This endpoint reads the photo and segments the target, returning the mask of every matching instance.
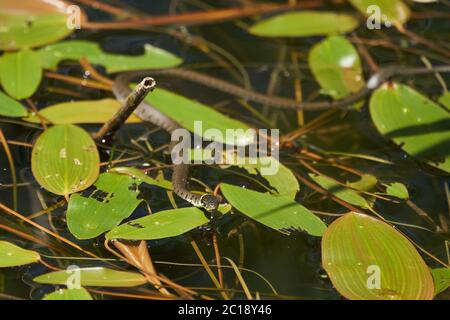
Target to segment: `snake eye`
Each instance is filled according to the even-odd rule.
[[[203,207],[208,211],[216,211],[220,203],[220,198],[210,194],[206,194],[202,196],[200,200]]]

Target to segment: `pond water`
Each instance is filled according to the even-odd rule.
[[[181,285],[198,290],[213,297],[220,297],[190,244],[194,239],[209,263],[214,263],[214,249],[211,235],[216,234],[221,256],[229,258],[241,267],[251,271],[243,272],[248,288],[266,298],[295,299],[342,299],[322,267],[321,254],[321,239],[302,232],[295,232],[288,236],[252,220],[233,209],[233,213],[214,219],[210,226],[197,229],[179,237],[147,241],[157,271]],[[132,55],[142,54],[144,45],[148,43],[173,53],[182,58],[184,67],[242,85],[250,83],[253,90],[279,96],[295,97],[295,80],[300,73],[303,99],[316,99],[319,90],[307,62],[309,50],[323,37],[279,38],[256,37],[247,32],[246,28],[267,15],[263,15],[211,24],[110,30],[78,30],[69,39],[95,41],[104,51]],[[296,174],[306,179],[311,171],[297,160],[309,158],[301,150],[337,159],[338,163],[355,171],[376,176],[379,180],[401,182],[407,186],[412,204],[377,200],[373,209],[388,220],[410,225],[397,227],[412,240],[441,260],[447,261],[445,242],[449,240],[449,213],[448,174],[411,157],[397,145],[381,136],[372,122],[366,102],[360,110],[334,112],[320,124],[281,149],[280,161]],[[165,76],[156,78],[158,86],[202,102],[254,127],[265,128],[269,126],[261,118],[268,120],[274,128],[279,128],[282,136],[297,129],[299,125],[296,112],[250,103],[260,114],[259,118],[243,107],[237,98],[210,88],[181,79]],[[397,64],[423,66],[421,55],[436,64],[449,64],[449,57],[438,53],[388,28],[378,31],[369,30],[362,24],[349,39],[364,39],[364,45],[378,65]],[[45,190],[34,179],[30,166],[31,148],[10,145],[19,184],[17,212],[29,216],[64,199]],[[11,241],[24,248],[35,250],[45,256],[77,257],[80,253],[13,217],[0,214],[0,240]],[[39,299],[58,286],[36,284],[32,279],[50,270],[40,263],[25,266],[0,269],[0,298]],[[154,132],[152,125],[131,124],[121,128],[113,143],[115,150],[101,149],[101,161],[120,155],[120,150],[127,149],[143,157],[123,164],[129,166],[141,166],[152,159],[168,162],[168,157],[161,153],[144,153],[145,147],[141,140],[138,147],[130,140],[148,136],[153,146],[167,144],[168,136],[163,132]],[[64,101],[113,97],[111,93],[71,84],[45,76],[32,100],[38,109]],[[178,13],[230,5],[228,1],[128,1],[122,0],[109,3],[131,9],[133,13],[160,15],[173,11]],[[212,187],[225,182],[260,191],[265,191],[255,180],[265,182],[261,177],[248,178],[248,173],[242,169],[199,166],[192,169],[191,176]],[[92,240],[78,240],[66,229],[66,204],[33,220],[102,257],[114,259],[113,255],[104,248],[102,236]],[[328,224],[350,210],[300,182],[300,190],[295,200],[313,211]],[[437,44],[441,38],[443,47],[449,49],[449,19],[420,17],[409,23],[408,29]],[[32,143],[42,131],[42,126],[2,117],[0,121],[1,130],[7,139]],[[442,93],[442,86],[432,75],[402,78],[401,82],[410,85],[434,100]],[[0,161],[1,203],[13,208],[10,168],[2,148]],[[155,187],[145,186],[142,195],[154,212],[173,208],[165,191]],[[319,171],[342,181],[359,179],[341,167],[322,161],[309,161]],[[88,266],[109,266],[97,260],[62,259],[46,257],[45,261],[62,269],[69,265]],[[65,61],[59,65],[57,72],[79,78],[87,75],[77,62]],[[235,289],[233,298],[246,298],[232,270],[226,269],[223,274],[227,287]],[[320,6],[320,10],[357,12],[351,6],[328,1]],[[10,232],[8,227],[48,241],[54,248],[42,246]],[[109,14],[83,6],[91,21],[110,22]],[[436,4],[429,7],[414,5],[414,12],[449,12],[449,6]],[[118,292],[146,294],[148,287],[114,289]],[[325,112],[306,112],[302,115],[306,125]],[[133,214],[132,219],[147,215],[147,207],[144,201]],[[191,45],[193,41],[203,41],[210,53],[206,54]],[[390,164],[349,156],[355,154],[387,160]],[[426,255],[422,255],[429,267],[441,267],[438,263]],[[363,67],[366,80],[373,73],[363,58]],[[395,47],[373,45],[374,41],[393,43]],[[93,134],[99,125],[81,125]],[[110,261],[114,265],[133,270],[130,266],[122,262]],[[97,299],[115,299],[111,296],[94,294]],[[434,222],[430,223],[420,215],[423,211]],[[179,208],[190,205],[177,199]],[[443,293],[438,298],[449,299],[448,293]],[[163,171],[167,178],[171,173],[170,168]],[[442,74],[448,85],[449,76]],[[277,290],[274,294],[267,282]],[[180,37],[170,35],[168,30]]]

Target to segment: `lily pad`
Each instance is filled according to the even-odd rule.
[[[450,109],[450,92],[447,92],[447,93],[441,96],[438,101],[443,105],[449,109]]]
[[[39,112],[41,119],[36,115],[32,114],[22,120],[34,123],[40,123],[42,118],[45,119],[54,124],[83,124],[106,123],[116,113],[121,106],[117,100],[113,99],[103,99],[99,100],[75,101],[60,103],[41,109]],[[126,123],[137,123],[142,121],[133,114],[127,119]]]
[[[83,288],[79,288],[81,289],[60,289],[45,296],[42,300],[93,300],[91,296],[87,290]]]
[[[240,157],[234,153],[229,155],[224,149],[220,160],[223,167],[224,166],[236,166],[242,168],[252,175],[261,175],[269,184],[274,189],[273,194],[286,197],[293,200],[300,189],[298,181],[292,171],[281,163],[274,157],[261,156],[255,159],[251,159],[247,157]],[[202,161],[206,159],[213,159],[213,149],[190,149],[190,161]],[[270,174],[266,173],[270,170]]]
[[[356,191],[348,187],[342,185],[338,183],[332,179],[325,176],[320,175],[310,174],[309,176],[318,184],[323,188],[333,195],[342,200],[349,203],[362,208],[367,208],[365,209],[371,208],[371,204],[363,197]]]
[[[380,24],[388,22],[387,26],[389,27],[391,25],[388,23],[398,22],[401,24],[405,23],[410,17],[410,11],[407,5],[401,0],[348,0],[354,6],[364,15],[375,18],[375,22]]]
[[[282,13],[275,16],[259,22],[250,28],[249,32],[255,35],[269,37],[298,37],[320,35],[335,35],[353,31],[359,24],[358,20],[351,15],[320,11],[302,11],[300,12],[294,12]]]
[[[325,223],[306,208],[296,202],[284,197],[275,196],[227,184],[221,184],[221,191],[232,206],[247,216],[269,227],[287,235],[296,230],[302,230],[314,236],[322,236],[326,228]]]
[[[153,178],[147,175],[142,171],[134,167],[117,167],[110,169],[108,172],[120,174],[127,175],[136,179],[139,180],[144,183],[161,187],[166,189],[171,190],[173,189],[172,182],[168,180],[157,178]]]
[[[215,141],[232,145],[247,145],[255,140],[254,131],[248,130],[250,129],[246,124],[228,117],[208,106],[161,88],[157,88],[149,95],[144,99],[151,105],[173,119],[183,127],[190,131],[195,133],[203,137],[207,140],[213,139]],[[227,138],[227,128],[232,135]],[[214,135],[218,130],[221,135]],[[237,130],[241,130],[241,134],[237,134]],[[214,133],[210,135],[207,133]]]
[[[405,200],[409,198],[409,194],[408,190],[404,184],[398,182],[394,182],[386,185],[386,192],[387,194],[403,200]]]
[[[365,84],[362,73],[361,63],[358,52],[350,42],[344,38],[339,36],[332,36],[322,41],[318,44],[314,46],[309,55],[308,61],[312,72],[319,83],[324,93],[331,96],[334,99],[341,99],[363,88]]]
[[[111,173],[104,173],[100,175],[93,188],[89,189],[82,193],[73,194],[70,198],[67,213],[67,224],[70,231],[73,235],[79,239],[88,239],[93,238],[115,227],[124,219],[130,216],[142,200],[137,198],[140,192],[138,188],[142,181],[127,175],[122,175]]]
[[[433,298],[434,292],[433,278],[429,269],[418,252],[408,239],[394,228],[382,221],[369,216],[351,212],[336,220],[329,226],[322,239],[322,263],[335,288],[347,299],[368,300],[429,300]]]
[[[45,69],[56,69],[59,63],[64,60],[79,60],[84,57],[87,58],[90,63],[94,64],[103,65],[106,69],[108,73],[112,73],[124,71],[147,69],[164,68],[175,67],[183,62],[180,58],[169,52],[148,44],[144,45],[144,54],[135,56],[131,55],[125,55],[109,53],[104,52],[98,44],[93,42],[78,40],[66,41],[44,47],[38,51]]]
[[[364,192],[372,191],[378,183],[378,179],[374,176],[370,174],[364,174],[358,181],[354,182],[348,182],[347,185],[352,188],[361,191],[366,191]]]
[[[11,96],[17,99],[23,99],[32,96],[39,86],[42,76],[42,71],[41,62],[38,54],[35,52],[28,49],[22,49],[20,52],[6,53],[0,58],[0,80],[4,90]]]
[[[5,241],[0,241],[0,267],[11,267],[24,265],[34,263],[40,261],[40,256],[37,252],[29,250],[23,249],[9,242]]]
[[[80,191],[85,189],[92,185],[99,175],[99,155],[95,143],[89,134],[79,127],[72,125],[56,125],[45,131],[40,135],[33,147],[31,163],[33,175],[41,186],[53,193],[66,196],[72,193]]]
[[[132,240],[151,240],[160,239],[178,236],[200,226],[201,226],[209,222],[205,215],[200,209],[193,207],[186,208],[182,208],[162,211],[145,217],[130,221],[115,228],[106,234],[106,239],[116,239],[114,238]]]
[[[391,139],[407,153],[433,166],[445,171],[450,172],[450,132],[448,129],[450,125],[450,113],[429,99],[413,89],[403,84],[394,83],[389,85],[385,85],[378,89],[372,96],[370,102],[370,112],[373,122],[380,133],[386,138]]]
[[[2,116],[13,117],[22,117],[27,116],[28,112],[27,110],[22,104],[0,91],[0,115]]]
[[[450,287],[450,269],[448,268],[440,268],[438,269],[433,269],[432,272],[433,277],[435,286],[435,293],[438,294],[446,290]]]
[[[69,28],[67,24],[68,17],[66,11],[69,4],[62,1],[25,0],[18,2],[7,0],[0,0],[0,28],[1,32],[0,43],[0,50],[14,50],[21,49],[26,47],[31,48],[50,43],[64,38],[74,31],[74,29]],[[84,21],[84,15],[80,16]]]
[[[71,270],[69,272],[65,270],[52,272],[41,275],[33,279],[33,281],[43,284],[53,284],[66,285],[78,277],[81,286],[117,287],[135,287],[146,283],[147,281],[145,277],[139,273],[121,271],[100,267],[94,267],[90,268],[83,268]]]

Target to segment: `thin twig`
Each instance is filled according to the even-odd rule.
[[[115,133],[125,122],[128,118],[145,98],[147,94],[155,88],[156,82],[153,78],[145,77],[136,87],[130,95],[126,99],[123,105],[112,118],[103,125],[100,129],[94,136],[95,139],[100,141],[106,138],[106,137],[111,138]]]

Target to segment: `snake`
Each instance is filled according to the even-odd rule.
[[[340,100],[325,100],[314,102],[300,102],[285,97],[275,96],[269,96],[211,76],[191,70],[178,68],[156,69],[140,70],[123,72],[117,75],[114,81],[112,90],[116,99],[123,102],[133,92],[129,84],[135,79],[160,76],[169,76],[194,82],[253,102],[285,109],[304,110],[313,110],[318,111],[333,108],[342,108],[347,107],[361,100],[395,76],[408,76],[440,72],[450,72],[450,66],[436,66],[431,68],[397,66],[393,65],[381,68],[371,76],[362,89]],[[174,164],[172,176],[173,191],[181,198],[195,206],[210,211],[216,211],[221,201],[221,197],[211,194],[200,195],[192,192],[188,186],[189,164]],[[163,129],[170,134],[177,129],[182,128],[176,121],[157,109],[147,101],[142,101],[133,113],[139,118]]]

